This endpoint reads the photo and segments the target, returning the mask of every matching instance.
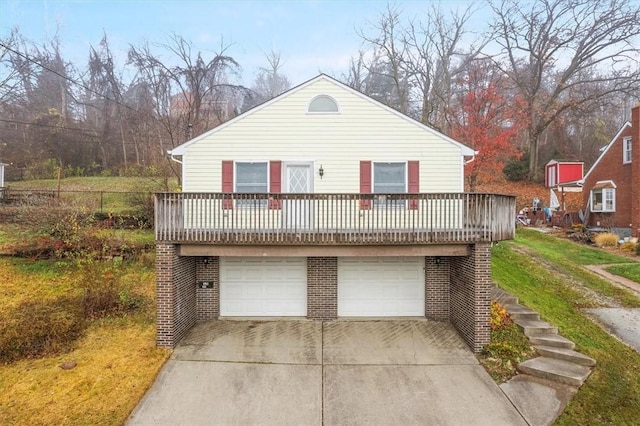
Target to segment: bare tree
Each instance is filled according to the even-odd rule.
[[[475,10],[470,7],[461,12],[457,10],[446,12],[438,5],[432,5],[422,19],[417,18],[404,23],[401,12],[398,8],[389,7],[374,26],[375,35],[369,36],[360,30],[359,34],[366,45],[373,48],[373,55],[366,65],[369,75],[380,74],[391,80],[397,97],[393,106],[403,112],[413,115],[422,122],[445,132],[449,126],[449,104],[452,96],[451,89],[453,80],[468,67],[471,62],[477,58],[489,38],[472,33],[468,28],[468,23]],[[364,61],[362,53],[358,62]]]
[[[139,46],[131,46],[128,55],[128,63],[136,68],[137,74],[133,84],[146,87],[151,96],[154,106],[154,119],[162,125],[155,128],[160,155],[183,142],[208,130],[212,127],[230,118],[235,110],[235,102],[248,90],[232,81],[239,76],[240,65],[226,53],[229,47],[224,45],[208,61],[201,52],[194,52],[192,43],[177,35],[173,35],[168,44],[160,44],[155,47],[170,55],[170,59],[163,59],[146,43]],[[174,170],[175,175],[179,176],[178,171]]]
[[[408,55],[407,51],[409,47],[404,41],[405,30],[402,26],[400,9],[388,6],[386,11],[380,15],[378,22],[371,24],[374,34],[369,36],[361,29],[358,34],[366,45],[373,49],[371,60],[365,66],[371,79],[377,76],[382,78],[382,81],[391,81],[392,85],[390,96],[385,103],[405,114],[409,112],[410,92],[410,71],[408,67]],[[367,90],[372,90],[371,83]]]
[[[267,67],[260,67],[252,88],[255,97],[253,104],[258,104],[275,97],[288,90],[291,86],[290,81],[286,75],[282,73],[282,67],[283,65],[280,52],[272,51],[265,55],[267,62]]]
[[[536,180],[539,172],[538,155],[540,141],[548,127],[566,111],[572,108],[584,108],[599,102],[601,98],[617,93],[630,93],[637,90],[640,79],[638,36],[640,32],[640,4],[629,0],[538,0],[534,2],[523,2],[516,0],[503,0],[490,3],[496,17],[492,25],[496,33],[496,41],[503,51],[496,58],[496,63],[510,78],[520,97],[524,100],[528,121],[529,179]]]

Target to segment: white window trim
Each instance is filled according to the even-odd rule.
[[[238,175],[237,166],[238,163],[257,163],[266,164],[267,170],[266,190],[265,194],[269,192],[271,179],[270,174],[270,162],[267,160],[239,160],[234,162],[234,171],[233,177],[234,193],[238,193],[237,186],[237,179]],[[255,208],[256,206],[249,205],[252,203],[247,203],[248,200],[236,200],[237,207],[249,209],[250,208]],[[265,202],[260,204],[259,208],[265,208],[269,207],[266,199]]]
[[[633,150],[632,142],[632,138],[628,136],[628,137],[623,138],[623,145],[622,149],[623,153],[623,164],[628,164],[632,162],[632,148]],[[629,158],[627,158],[627,153],[629,154]],[[626,149],[628,145],[629,149]]]
[[[375,164],[404,164],[405,172],[404,186],[405,188],[404,193],[408,193],[408,161],[372,161],[371,174],[371,191],[375,194],[374,187],[375,189]]]
[[[371,174],[371,190],[372,194],[384,194],[382,193],[375,193],[375,164],[403,164],[404,166],[405,179],[404,180],[404,192],[398,194],[408,194],[408,161],[372,161]],[[386,197],[381,196],[374,198],[374,205],[377,205],[377,207],[388,208],[406,208],[406,202],[386,202]]]
[[[313,97],[307,104],[306,113],[312,115],[335,115],[341,113],[341,108],[339,103],[334,97],[327,94],[320,94]],[[320,97],[325,97],[331,99],[335,104],[337,108],[337,111],[310,111],[310,107],[313,102]]]
[[[602,188],[595,190],[592,189],[590,193],[590,208],[592,212],[607,213],[616,213],[616,188],[614,187],[612,188]],[[598,209],[594,209],[594,192],[602,192],[602,208]],[[606,197],[606,193],[610,191],[612,195],[612,208],[610,209],[607,208]]]

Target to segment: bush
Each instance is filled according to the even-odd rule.
[[[513,322],[510,315],[504,306],[494,300],[491,305],[491,310],[490,323],[492,330],[497,330],[506,328],[510,326]]]
[[[529,166],[529,154],[525,153],[519,158],[515,158],[506,163],[503,169],[503,173],[509,181],[513,182],[517,182],[524,181],[528,178]]]
[[[599,233],[594,238],[594,243],[599,247],[616,247],[620,238],[618,235],[611,233]]]
[[[50,300],[25,301],[15,308],[0,315],[0,362],[10,362],[24,358],[36,357],[60,353],[71,349],[73,343],[84,331],[86,324],[80,306],[78,298],[68,296]]]
[[[637,252],[637,244],[632,242],[624,242],[624,243],[620,245],[620,249],[626,252],[632,253]]]
[[[83,292],[82,305],[85,318],[92,319],[125,312],[135,309],[141,305],[143,301],[142,297],[133,293],[131,289],[123,284],[122,260],[116,259],[109,261],[98,261],[91,259],[83,259],[78,261],[79,269],[76,285]]]
[[[636,244],[635,251],[636,255],[639,255],[640,257],[640,242],[639,242],[637,243]]]

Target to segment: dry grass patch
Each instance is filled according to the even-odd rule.
[[[134,310],[88,321],[82,336],[63,352],[36,359],[24,359],[0,365],[0,424],[59,425],[121,425],[153,381],[170,352],[155,347],[155,305],[154,300],[155,274],[153,270],[138,263],[128,266],[118,265],[122,270],[117,274],[120,285],[146,301]],[[60,298],[78,291],[79,282],[88,279],[69,262],[57,261],[34,261],[12,258],[0,258],[0,301],[4,313],[30,301]],[[77,364],[74,368],[66,370],[59,367],[64,363]]]
[[[22,361],[0,367],[0,411],[7,424],[51,425],[85,424],[116,425],[122,424],[151,384],[170,352],[155,347],[155,324],[139,314],[120,318],[113,318],[97,321],[89,327],[84,337],[78,341],[76,350],[61,356]],[[59,367],[63,362],[74,362],[78,365],[68,371]]]
[[[594,238],[594,242],[596,246],[601,247],[616,247],[620,238],[618,235],[611,233],[598,233]]]

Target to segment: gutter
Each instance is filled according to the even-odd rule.
[[[182,161],[177,159],[177,157],[171,152],[173,151],[168,150],[167,153],[169,156],[169,158],[170,160],[182,165],[183,163]]]

